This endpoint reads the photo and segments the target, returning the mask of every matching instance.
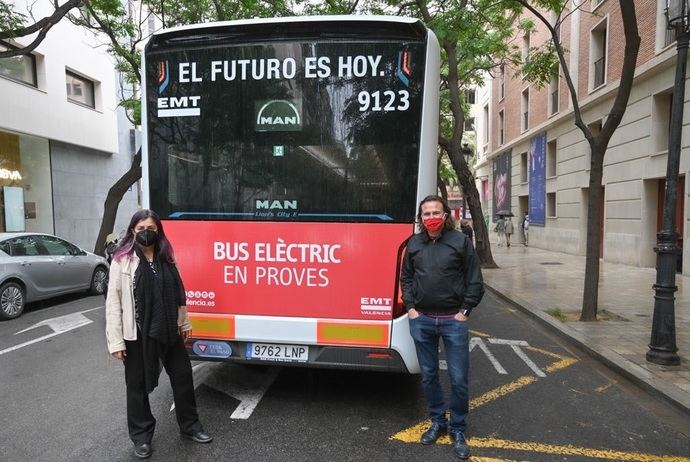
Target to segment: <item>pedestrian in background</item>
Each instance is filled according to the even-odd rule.
[[[468,219],[461,219],[460,226],[461,231],[467,236],[471,243],[472,241],[473,243],[473,230]]]
[[[504,230],[507,246],[508,247],[512,246],[511,245],[511,238],[514,231],[514,227],[510,216],[508,216],[506,221],[504,225]]]
[[[528,246],[529,224],[529,217],[528,212],[525,212],[524,217],[522,221],[521,227],[523,231],[524,241],[524,246]]]
[[[496,223],[495,229],[493,229],[497,232],[498,236],[498,247],[502,246],[505,240],[505,221],[503,217],[504,216],[499,216],[499,218]]]
[[[410,238],[403,262],[401,277],[404,305],[407,310],[410,328],[421,370],[422,384],[432,425],[421,437],[421,443],[426,445],[434,443],[443,434],[448,432],[453,443],[453,452],[458,458],[465,459],[471,457],[465,434],[469,409],[468,377],[469,369],[469,351],[468,318],[473,308],[481,301],[484,291],[483,281],[478,259],[471,241],[461,232],[456,230],[447,202],[439,196],[432,195],[423,199],[419,206],[417,218],[421,221],[421,232]],[[451,386],[449,405],[447,407],[439,377],[439,338],[443,340]],[[450,409],[450,423],[445,415]]]
[[[197,414],[191,364],[184,344],[191,334],[191,325],[187,314],[185,291],[176,266],[172,246],[166,237],[158,215],[151,210],[140,210],[134,214],[114,256],[110,269],[110,285],[106,302],[106,334],[108,349],[113,357],[124,362],[129,436],[135,446],[134,456],[147,459],[152,453],[151,444],[156,422],[151,412],[148,395],[157,387],[161,363],[170,378],[174,398],[176,415],[181,435],[198,443],[208,443],[213,440],[203,429]]]

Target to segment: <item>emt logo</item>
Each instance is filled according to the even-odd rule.
[[[159,61],[157,73],[157,84],[159,97],[157,99],[157,114],[159,118],[171,117],[200,116],[200,104],[201,96],[182,96],[178,97],[174,96],[168,97],[160,96],[168,87],[170,82],[170,78],[169,61]]]

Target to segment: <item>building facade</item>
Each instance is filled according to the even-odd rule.
[[[526,211],[530,216],[530,246],[575,254],[585,255],[590,159],[589,145],[576,125],[570,95],[562,73],[543,88],[536,88],[518,74],[518,70],[507,65],[497,70],[483,101],[479,97],[481,120],[478,124],[479,158],[476,177],[485,208],[490,210],[492,222],[498,209],[509,209],[521,220]],[[604,159],[602,217],[599,225],[602,242],[600,253],[604,260],[651,268],[655,263],[656,232],[661,228],[669,136],[670,114],[676,60],[675,37],[667,31],[664,14],[665,0],[634,0],[641,42],[633,87],[623,120],[611,139]],[[613,103],[619,84],[623,61],[624,35],[618,2],[611,0],[571,0],[558,27],[585,124],[595,132],[601,128]],[[689,183],[685,179],[690,170],[688,116],[687,109],[684,116],[677,215],[677,224],[681,246],[687,233]],[[524,50],[540,46],[551,37],[538,21],[536,31],[515,38]],[[690,275],[690,247],[684,246],[678,269]],[[556,23],[555,14],[545,13]]]
[[[110,187],[129,169],[135,147],[133,128],[118,105],[119,82],[113,59],[97,37],[64,19],[51,29],[44,41],[28,56],[0,59],[0,232],[27,231],[54,233],[88,250],[93,250],[102,217],[105,198]],[[135,187],[124,196],[118,211],[116,230],[124,229],[138,202],[137,191]],[[36,2],[32,7],[33,16],[39,18],[52,13],[51,2]],[[14,41],[0,42],[0,50],[30,43],[32,36]],[[16,2],[17,9],[21,10],[23,3]]]

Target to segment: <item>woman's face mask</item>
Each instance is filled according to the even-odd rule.
[[[150,229],[146,229],[136,233],[135,236],[136,242],[142,246],[147,247],[155,244],[158,240],[158,232]]]

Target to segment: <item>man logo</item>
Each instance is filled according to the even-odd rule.
[[[295,103],[284,100],[272,100],[261,105],[257,113],[255,130],[260,132],[281,131],[300,131],[302,127],[300,111]]]

